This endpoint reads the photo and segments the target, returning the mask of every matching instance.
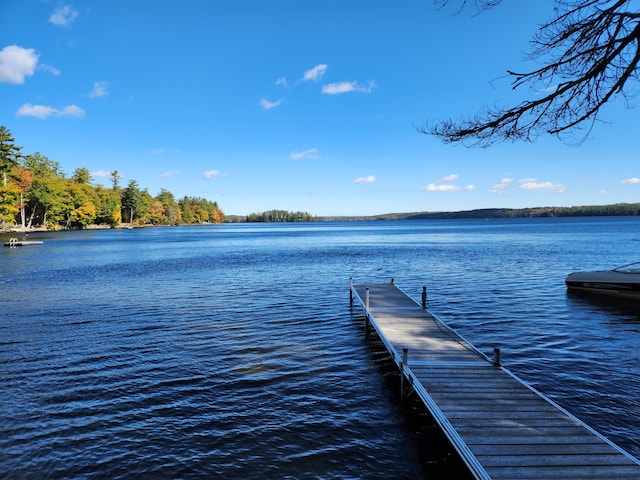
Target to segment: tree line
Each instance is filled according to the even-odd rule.
[[[517,218],[550,217],[583,217],[606,216],[640,216],[640,203],[619,203],[617,204],[562,207],[538,207],[514,209],[508,208],[492,208],[450,212],[425,212],[395,213],[364,217],[321,217],[321,221],[336,220],[431,220],[454,219]]]
[[[0,128],[0,227],[19,225],[23,228],[42,227],[53,229],[80,229],[92,224],[106,225],[116,227],[123,223],[134,225],[169,225],[211,223],[222,223],[226,218],[217,203],[203,198],[186,196],[178,201],[170,191],[162,189],[158,195],[152,196],[146,188],[140,188],[136,180],[130,180],[126,186],[120,186],[122,176],[116,171],[110,172],[111,186],[107,187],[100,184],[93,185],[93,179],[88,169],[83,167],[76,168],[71,177],[67,179],[59,164],[38,152],[26,155],[21,154],[22,147],[15,144],[15,139],[5,125]]]
[[[306,212],[296,212],[281,210],[269,210],[259,213],[252,213],[246,216],[244,220],[246,222],[273,222],[277,223],[284,222],[312,222],[317,220],[318,218]]]

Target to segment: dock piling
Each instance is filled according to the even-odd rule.
[[[353,279],[351,276],[349,281],[350,283],[349,293],[350,307],[353,307]]]
[[[426,306],[427,298],[427,288],[428,287],[424,286],[422,288],[422,309],[425,310],[426,310],[427,304]]]
[[[365,310],[367,314],[369,313],[370,305],[370,292],[369,288],[366,288],[365,299]]]
[[[401,385],[400,387],[401,391],[401,401],[405,401],[407,394],[407,389],[405,385],[405,374],[404,369],[406,365],[407,367],[408,361],[408,348],[404,347],[402,355],[402,361],[400,365]]]
[[[501,366],[500,352],[500,348],[496,348],[498,347],[494,348],[493,366],[497,367]]]

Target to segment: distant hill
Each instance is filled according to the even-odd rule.
[[[452,212],[427,212],[393,213],[369,216],[334,216],[318,217],[318,221],[349,221],[394,220],[419,220],[452,219],[497,218],[563,217],[615,216],[640,216],[640,203],[620,203],[610,205],[596,206],[552,207],[541,207],[518,209],[499,208],[481,209]]]

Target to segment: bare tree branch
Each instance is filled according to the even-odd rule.
[[[525,101],[509,109],[489,109],[477,116],[457,121],[442,120],[419,129],[423,133],[436,135],[448,143],[458,142],[475,146],[487,146],[503,141],[533,141],[544,133],[555,135],[562,139],[573,139],[578,132],[584,133],[579,141],[584,140],[596,122],[601,108],[619,95],[628,100],[637,94],[628,85],[639,80],[640,48],[640,12],[633,10],[632,0],[556,0],[555,18],[541,26],[533,41],[535,47],[528,60],[542,61],[543,67],[524,73],[508,71],[514,90],[527,85],[539,92],[549,92],[537,99]],[[501,0],[474,0],[475,7],[481,9],[491,8]],[[440,5],[446,4],[448,0],[437,0]],[[468,0],[461,0],[463,9]]]

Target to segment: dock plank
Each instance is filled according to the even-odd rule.
[[[364,309],[365,317],[378,334],[407,379],[475,477],[485,479],[565,479],[640,478],[640,462],[518,378],[501,365],[496,365],[467,341],[394,285],[351,285],[351,295]],[[405,364],[403,352],[406,348],[407,355]]]

